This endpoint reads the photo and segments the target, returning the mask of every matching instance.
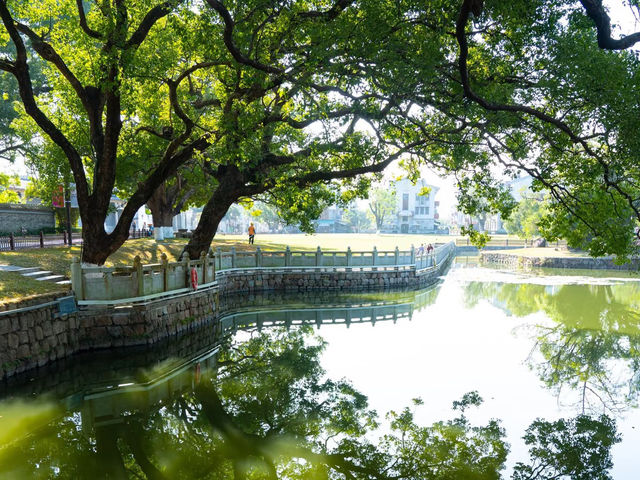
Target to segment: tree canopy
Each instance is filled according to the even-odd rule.
[[[76,186],[83,225],[84,260],[100,264],[125,241],[133,214],[189,162],[197,164],[196,177],[210,189],[199,225],[187,248],[192,257],[207,248],[225,211],[239,198],[265,195],[289,219],[307,224],[338,191],[344,200],[365,195],[374,175],[399,158],[412,176],[425,163],[457,177],[460,205],[470,213],[498,210],[505,218],[514,206],[500,179],[523,170],[534,178],[533,188],[550,192],[550,209],[540,223],[549,239],[561,236],[597,255],[612,253],[624,257],[635,253],[640,212],[638,174],[638,59],[633,49],[640,34],[618,35],[601,0],[463,0],[456,2],[317,0],[253,1],[184,0],[144,2],[138,0],[27,2],[0,0],[0,68],[18,84],[17,123],[47,153],[42,161],[70,174]],[[128,200],[116,229],[107,235],[103,225],[113,192]],[[619,2],[637,13],[636,2]]]

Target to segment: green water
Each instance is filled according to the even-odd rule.
[[[640,382],[640,283],[637,276],[603,272],[593,276],[578,272],[514,272],[482,268],[467,260],[456,264],[439,285],[422,291],[332,295],[327,293],[299,296],[260,296],[237,299],[236,313],[225,318],[223,335],[207,328],[153,347],[80,356],[0,385],[0,479],[61,478],[109,478],[318,479],[351,478],[461,479],[524,478],[639,479],[640,416],[637,405]]]

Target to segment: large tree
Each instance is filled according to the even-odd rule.
[[[571,244],[584,246],[594,254],[613,253],[623,256],[635,253],[635,230],[640,216],[637,151],[638,107],[636,97],[639,61],[629,48],[637,42],[638,33],[613,39],[611,22],[600,0],[544,0],[425,2],[416,0],[356,2],[350,1],[192,1],[143,2],[139,0],[41,2],[37,4],[0,0],[1,40],[9,53],[0,56],[0,69],[16,78],[24,111],[43,141],[56,145],[74,176],[83,224],[84,260],[101,264],[126,238],[132,216],[186,161],[199,160],[212,180],[211,195],[204,208],[202,221],[187,249],[192,256],[208,248],[220,218],[235,199],[267,194],[279,199],[283,210],[306,221],[335,188],[354,188],[349,179],[381,170],[398,157],[414,174],[424,161],[458,176],[461,204],[470,214],[485,210],[508,214],[512,206],[494,173],[511,175],[521,169],[534,177],[534,188],[549,190],[553,202],[542,226],[547,236],[566,236]],[[107,236],[103,226],[111,195],[119,182],[130,183],[127,203],[116,229]],[[45,62],[46,88],[36,95],[32,70],[35,56]],[[355,184],[355,194],[364,194],[370,178]],[[601,72],[608,72],[606,86],[602,81]]]

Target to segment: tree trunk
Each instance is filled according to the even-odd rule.
[[[216,233],[220,222],[231,206],[234,203],[240,198],[239,194],[227,188],[221,183],[210,198],[203,209],[199,222],[189,242],[185,248],[185,252],[189,255],[189,258],[194,260],[199,258],[202,252],[207,252]]]
[[[184,250],[192,260],[198,259],[202,252],[207,252],[216,233],[220,222],[231,206],[242,197],[250,195],[244,188],[245,180],[242,174],[236,167],[231,166],[219,167],[217,179],[218,183],[213,193],[204,207],[198,224],[189,242]]]
[[[90,264],[103,265],[107,258],[119,248],[128,239],[128,230],[122,229],[116,229],[111,234],[107,234],[104,228],[104,220],[98,216],[87,220],[87,222],[83,221],[82,235],[83,239],[82,256],[82,262]]]

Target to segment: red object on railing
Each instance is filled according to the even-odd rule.
[[[191,281],[191,285],[194,290],[197,290],[198,286],[198,276],[196,268],[192,268],[191,271],[190,275]]]

